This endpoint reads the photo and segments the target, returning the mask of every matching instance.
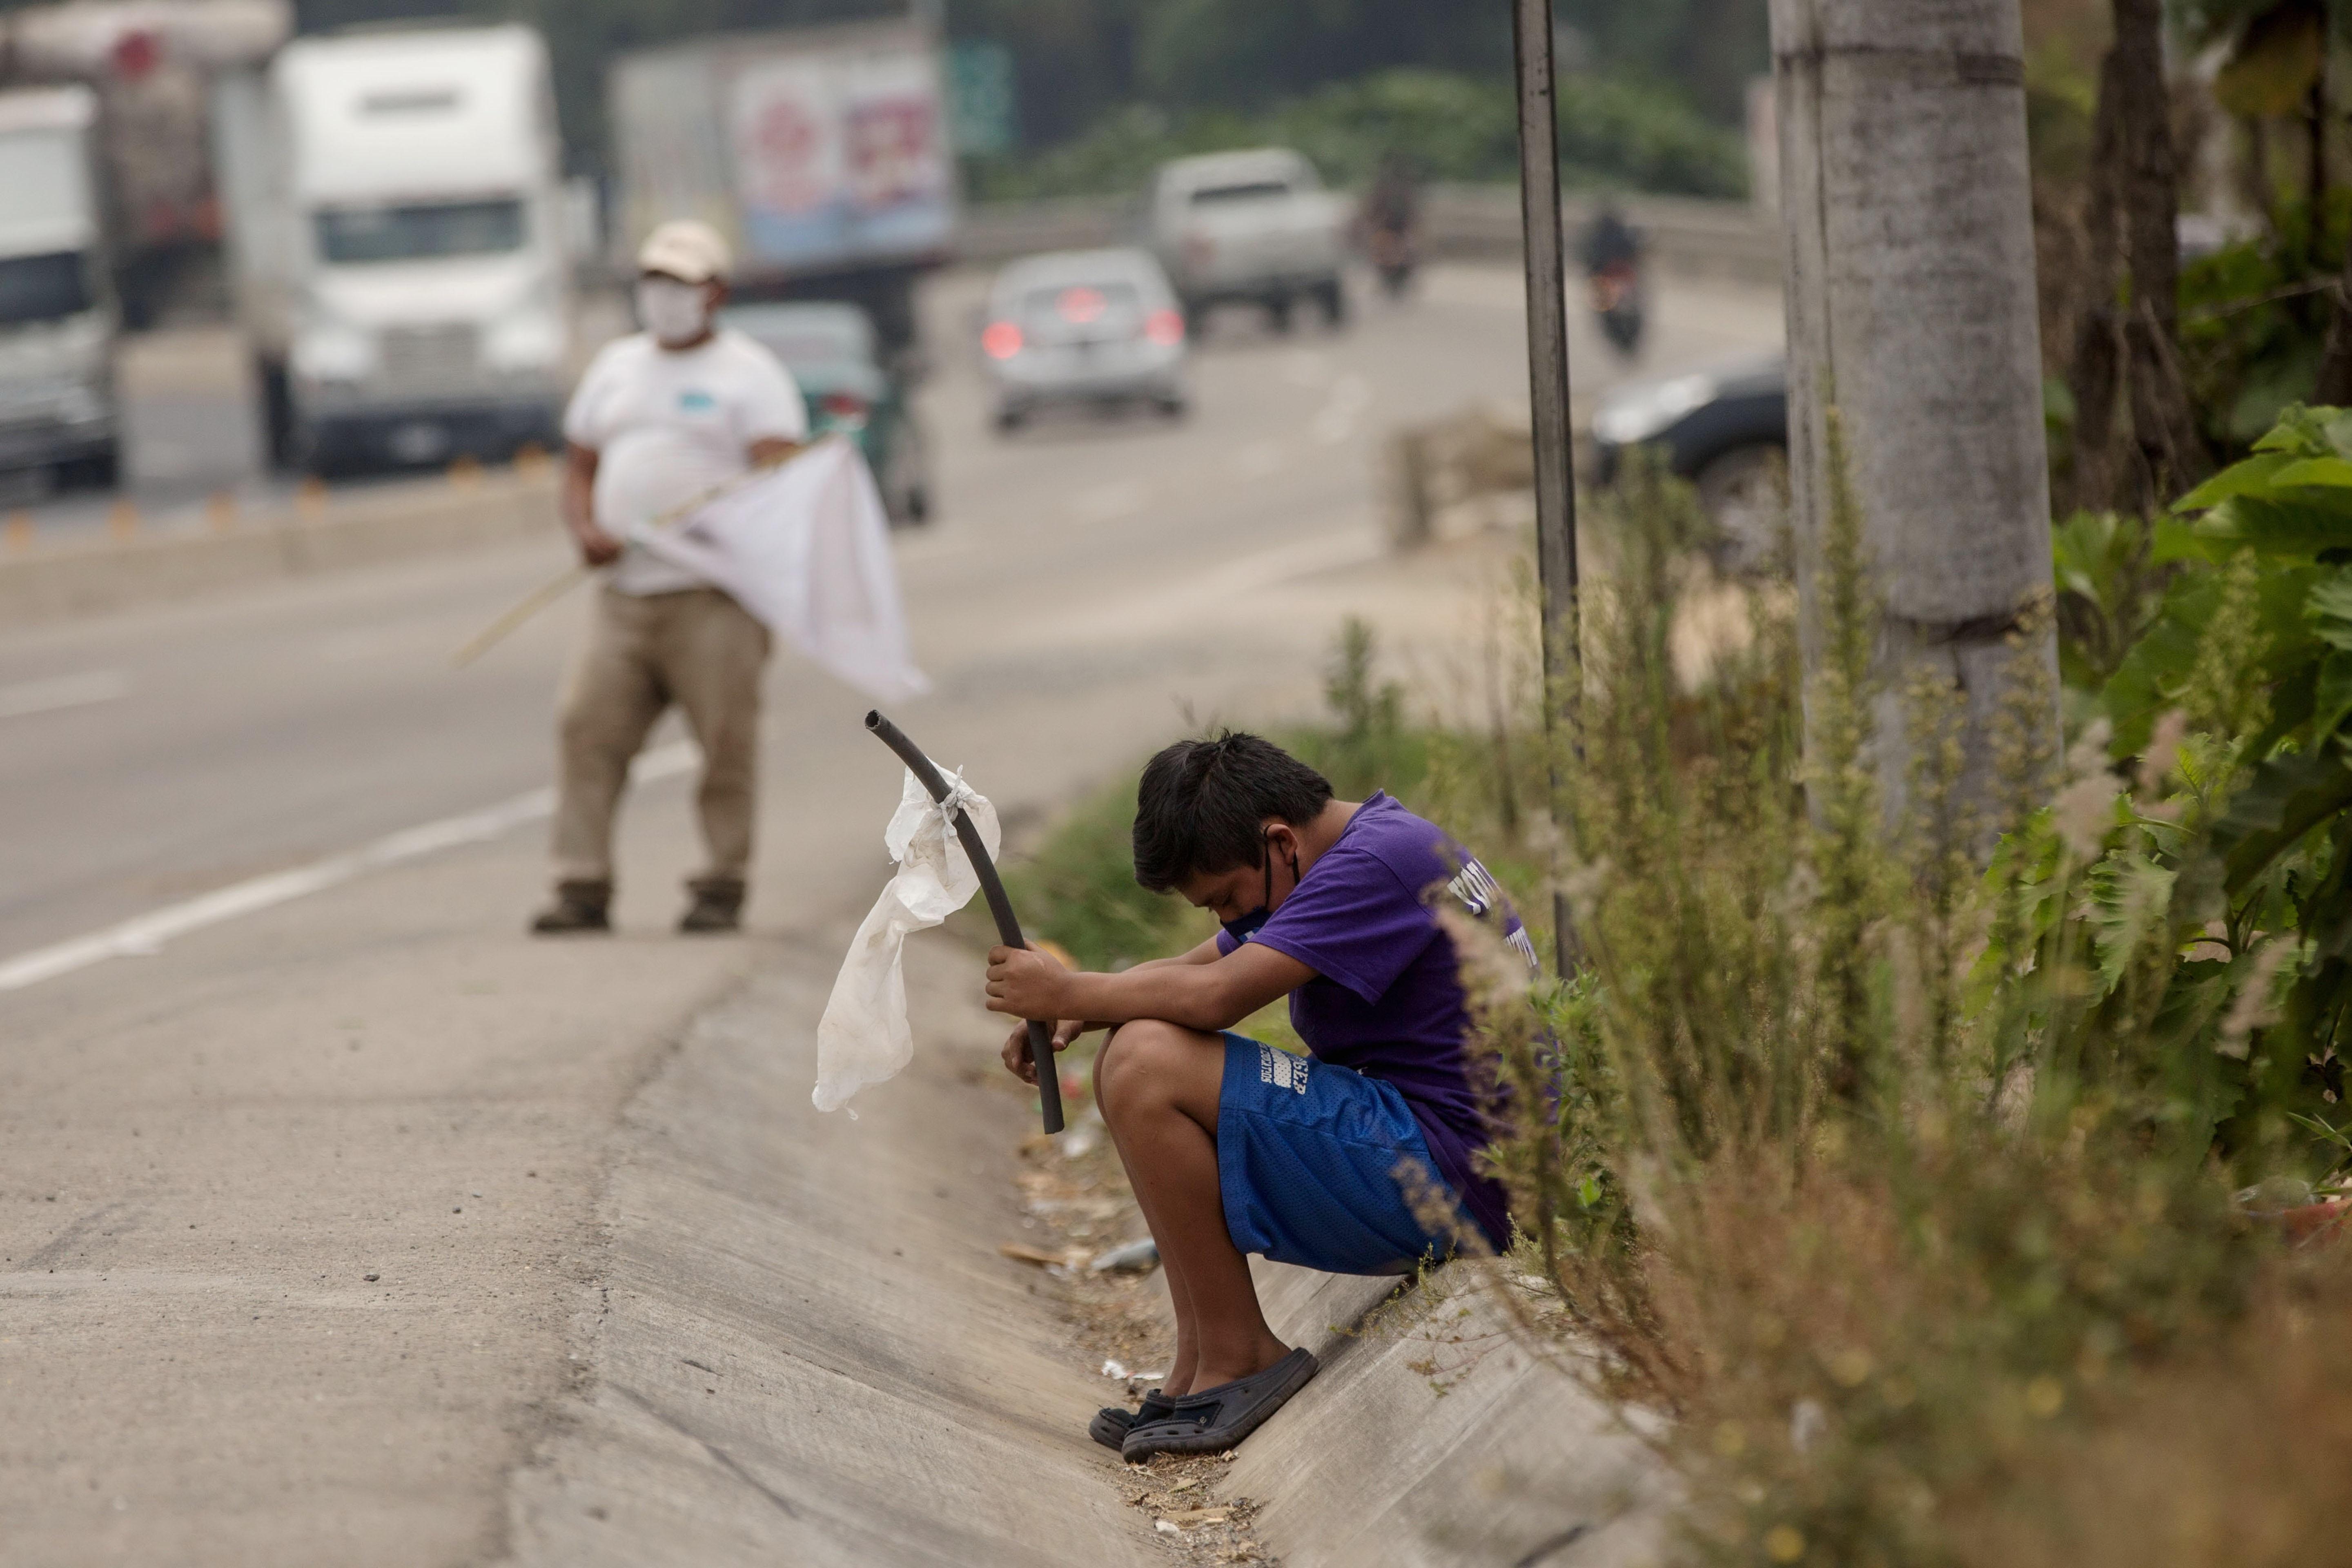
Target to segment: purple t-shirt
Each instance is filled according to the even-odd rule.
[[[1362,803],[1331,848],[1313,863],[1296,889],[1249,939],[1297,959],[1317,973],[1290,994],[1292,1025],[1316,1057],[1395,1086],[1415,1115],[1443,1175],[1492,1240],[1509,1236],[1506,1198],[1496,1183],[1473,1174],[1471,1155],[1490,1142],[1484,1097],[1473,1082],[1465,1043],[1473,1024],[1453,943],[1438,923],[1432,896],[1450,893],[1475,918],[1499,919],[1504,938],[1536,964],[1533,944],[1490,873],[1441,830],[1381,792]],[[1223,952],[1236,945],[1222,931],[1217,940]]]

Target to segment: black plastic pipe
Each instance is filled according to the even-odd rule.
[[[1026,947],[1021,926],[999,876],[970,816],[959,806],[953,815],[956,831],[976,873],[1003,945],[1015,948]],[[1036,1072],[1044,1131],[1058,1133],[1065,1126],[1053,1041],[1054,1022],[1029,1020],[1026,1025],[1030,1055]],[[866,718],[866,726],[898,755],[936,802],[945,804],[950,789],[934,763],[894,723],[874,710]]]

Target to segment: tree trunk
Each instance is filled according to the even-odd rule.
[[[2119,131],[2123,97],[2116,85],[2119,59],[2112,49],[2103,65],[2099,96],[2094,121],[2088,195],[2084,214],[2084,301],[2078,314],[2069,382],[2075,405],[2071,486],[2073,510],[2113,510],[2116,504],[2115,418],[2123,367],[2117,300],[2122,260],[2119,203]]]
[[[2341,407],[2352,404],[2352,243],[2347,243],[2347,258],[2331,296],[2332,311],[2313,401],[2318,405]]]
[[[2134,502],[2142,510],[2161,507],[2191,488],[2210,471],[2210,458],[2199,430],[2178,353],[2179,246],[2179,174],[2164,67],[2162,0],[2114,0],[2115,42],[2102,91],[2118,94],[2117,132],[2132,299],[2124,329],[2134,428],[2140,462]]]
[[[2178,219],[2178,171],[2163,57],[2163,0],[2113,0],[2112,70],[2103,74],[2103,92],[2119,93],[2116,151],[2120,153],[2121,195],[2134,298],[2147,301],[2166,338],[2176,337],[2179,280]]]
[[[1823,550],[1832,491],[1828,412],[1838,407],[1880,611],[1878,773],[1891,816],[1899,816],[1911,770],[1902,695],[1923,674],[1963,695],[1967,766],[1955,794],[1980,844],[2020,781],[2001,776],[2035,766],[2055,740],[2054,642],[2042,605],[2052,590],[2051,542],[2018,0],[1770,0],[1787,234],[1791,468],[1806,668],[1820,670],[1825,652]]]
[[[2321,72],[2311,87],[2306,168],[2306,197],[2310,212],[2309,243],[2314,264],[2322,260],[2326,236],[2326,201],[2328,184],[2326,141],[2328,110],[2324,51]]]

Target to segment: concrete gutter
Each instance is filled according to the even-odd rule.
[[[553,474],[544,464],[535,468],[461,472],[448,479],[301,499],[284,510],[209,531],[99,537],[31,548],[0,557],[0,622],[19,626],[190,597],[215,590],[532,537],[556,538]]]
[[[1127,1506],[1114,1484],[1121,1468],[1083,1429],[1106,1386],[1085,1371],[1039,1271],[996,1252],[1024,1224],[1011,1175],[1032,1105],[994,1063],[1001,1027],[975,1006],[969,951],[937,940],[911,944],[906,964],[919,1046],[908,1069],[857,1099],[858,1120],[813,1110],[814,1031],[847,928],[797,946],[782,965],[702,1018],[629,1109],[602,1213],[609,1245],[582,1298],[573,1353],[582,1384],[510,1490],[510,1563],[545,1568],[791,1563],[795,1568],[1138,1568],[1166,1562],[1149,1519]]]

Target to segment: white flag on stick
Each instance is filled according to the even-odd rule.
[[[929,690],[930,683],[913,661],[882,500],[865,459],[851,442],[837,437],[822,439],[773,471],[702,506],[676,528],[638,530],[631,537],[648,551],[705,577],[734,598],[773,632],[835,676],[882,701],[894,700]]]
[[[812,1101],[820,1111],[839,1109],[861,1088],[888,1080],[911,1060],[912,1046],[901,960],[908,935],[939,924],[965,905],[981,887],[980,878],[952,824],[958,809],[967,811],[992,858],[999,848],[1000,830],[994,807],[952,771],[941,770],[950,788],[947,801],[935,803],[911,771],[905,773],[901,801],[885,830],[885,846],[899,868],[854,937],[818,1026],[818,1078]]]

